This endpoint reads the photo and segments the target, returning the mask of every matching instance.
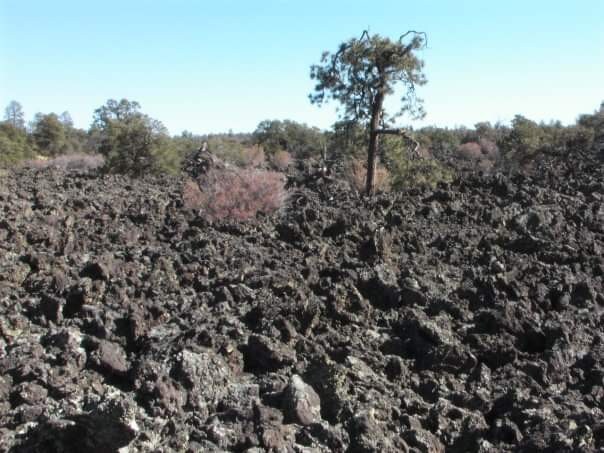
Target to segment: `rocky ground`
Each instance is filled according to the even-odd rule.
[[[219,452],[395,452],[604,451],[604,181],[601,161],[580,161],[540,171],[537,176],[471,176],[438,189],[379,196],[371,201],[358,197],[338,183],[320,178],[293,177],[290,198],[282,211],[245,224],[208,222],[202,214],[182,207],[182,180],[167,177],[132,180],[125,177],[54,171],[13,171],[0,176],[0,450],[12,452]]]

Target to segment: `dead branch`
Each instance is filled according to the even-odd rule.
[[[424,43],[424,47],[427,47],[428,43],[427,35],[425,32],[421,32],[413,30],[410,30],[400,36],[399,41],[402,45],[402,42],[405,38],[411,34],[418,35],[422,35],[423,37]]]

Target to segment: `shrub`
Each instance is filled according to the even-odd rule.
[[[81,154],[69,154],[61,155],[51,159],[45,158],[42,156],[38,156],[38,158],[24,162],[24,166],[29,168],[41,170],[49,168],[57,168],[65,170],[91,170],[99,168],[103,166],[105,161],[104,156],[97,154]]]
[[[481,147],[478,143],[474,142],[469,142],[458,146],[458,154],[463,158],[469,160],[477,160],[482,159],[482,155],[483,156]]]
[[[291,163],[292,159],[291,154],[286,151],[281,150],[274,153],[271,159],[271,163],[277,170],[281,171],[285,171]]]
[[[262,147],[258,145],[252,145],[244,148],[242,155],[241,163],[243,167],[258,167],[262,165],[265,161],[265,155],[264,151]]]
[[[487,139],[482,138],[477,142],[467,142],[457,147],[458,156],[467,161],[469,161],[474,169],[486,172],[491,171],[494,167],[499,157],[499,150],[496,144],[492,141]]]
[[[453,177],[453,172],[448,168],[435,159],[419,159],[415,160],[402,158],[392,163],[391,170],[391,184],[393,189],[398,190],[402,190],[421,186],[434,187],[440,182],[450,182]]]
[[[499,149],[497,145],[494,141],[488,140],[490,139],[481,138],[478,143],[485,158],[491,161],[496,161],[499,157]]]
[[[212,169],[204,175],[200,185],[193,181],[188,181],[183,188],[183,202],[186,208],[202,209],[211,220],[231,219],[241,221],[255,216],[258,212],[269,213],[280,208],[286,198],[285,181],[281,173],[249,168],[245,169]]]
[[[98,152],[106,158],[106,169],[111,172],[129,174],[133,176],[141,176],[147,173],[170,172],[176,172],[179,167],[179,158],[178,151],[172,144],[169,138],[168,131],[162,123],[140,112],[140,105],[136,102],[132,102],[125,99],[118,101],[111,99],[104,105],[95,110],[93,124],[90,130],[90,134]]]
[[[193,179],[188,179],[183,186],[182,192],[183,204],[185,208],[192,209],[197,209],[203,206],[205,199],[204,195],[201,191],[199,186]]]
[[[34,147],[29,141],[25,130],[17,128],[7,122],[0,122],[0,167],[11,166],[26,159],[31,158],[35,155]]]
[[[254,145],[248,146],[236,137],[214,136],[208,138],[208,148],[211,153],[227,163],[241,167],[257,167],[262,165],[265,161],[265,155],[263,147],[259,145]]]
[[[367,170],[366,163],[360,159],[352,159],[346,167],[344,175],[346,180],[350,183],[353,188],[359,192],[364,192],[366,187],[366,180]],[[377,166],[374,175],[374,190],[377,192],[384,192],[390,190],[390,174],[387,169],[381,166]]]

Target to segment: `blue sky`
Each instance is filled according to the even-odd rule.
[[[262,119],[291,119],[327,129],[336,119],[335,105],[319,108],[310,104],[307,96],[314,86],[309,77],[309,66],[319,61],[322,51],[336,49],[338,44],[368,29],[394,38],[411,28],[427,32],[429,46],[423,53],[428,84],[419,90],[428,115],[422,123],[442,126],[471,125],[479,121],[509,121],[517,112],[535,120],[573,122],[579,113],[593,112],[604,99],[604,0],[409,1],[351,0],[262,1],[124,0],[82,1],[0,0],[0,107],[15,99],[22,104],[29,120],[37,112],[70,112],[77,127],[88,128],[94,110],[110,98],[138,100],[144,112],[162,121],[174,135],[186,129],[197,133],[228,131],[252,131]]]

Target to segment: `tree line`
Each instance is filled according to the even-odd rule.
[[[320,159],[331,165],[347,165],[364,171],[365,193],[372,194],[375,188],[374,174],[379,166],[389,173],[391,187],[398,188],[418,184],[432,184],[451,177],[452,171],[512,171],[529,169],[542,155],[604,147],[604,101],[594,113],[580,115],[574,125],[564,126],[559,122],[538,123],[518,114],[509,124],[479,122],[473,128],[401,127],[395,124],[404,115],[414,119],[424,117],[423,103],[416,93],[417,88],[426,83],[420,51],[426,46],[427,38],[423,32],[410,31],[394,39],[366,33],[342,43],[334,53],[325,52],[319,64],[311,66],[311,78],[317,82],[309,101],[319,105],[332,100],[342,104],[340,119],[327,131],[290,120],[264,120],[253,133],[196,135],[186,131],[171,137],[162,123],[141,111],[141,106],[136,101],[111,99],[94,111],[92,123],[88,130],[76,128],[68,112],[36,114],[31,124],[26,124],[22,106],[14,100],[5,109],[4,121],[0,123],[0,165],[11,165],[23,160],[52,158],[63,154],[94,153],[103,156],[105,171],[141,176],[148,173],[179,171],[182,159],[205,142],[211,152],[237,166],[264,165],[283,170],[291,159]],[[397,112],[386,112],[384,100],[401,87],[403,95]]]
[[[138,102],[123,99],[119,101],[110,100],[94,111],[92,126],[87,130],[76,128],[68,112],[43,114],[38,112],[30,124],[26,124],[22,107],[14,100],[5,109],[4,121],[0,122],[0,166],[8,166],[27,159],[50,158],[66,154],[100,154],[105,156],[107,171],[137,175],[153,172],[178,172],[182,158],[206,142],[210,150],[235,165],[246,166],[259,150],[268,162],[280,153],[286,153],[293,159],[325,159],[331,164],[340,164],[352,159],[365,159],[370,136],[363,124],[345,119],[338,121],[328,131],[290,120],[263,120],[252,133],[225,133],[197,135],[186,131],[171,137],[162,123],[141,112]],[[509,125],[480,122],[472,128],[460,127],[456,128],[426,127],[408,130],[420,145],[421,160],[411,159],[408,153],[409,145],[404,137],[389,134],[382,138],[376,159],[400,180],[395,186],[402,186],[405,180],[410,182],[417,166],[453,164],[457,169],[491,171],[510,171],[530,165],[538,156],[554,152],[591,149],[604,138],[604,103],[592,113],[580,115],[574,125],[564,126],[560,122],[538,123],[518,114]]]

